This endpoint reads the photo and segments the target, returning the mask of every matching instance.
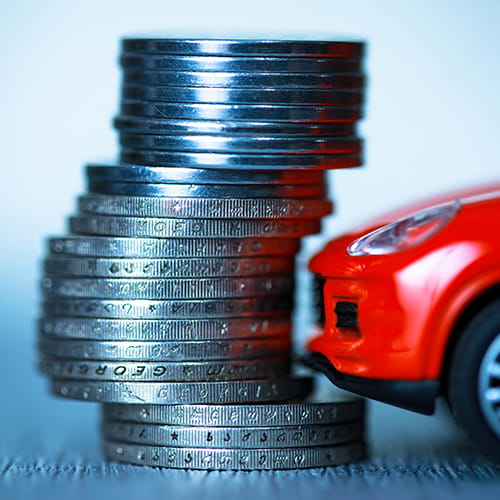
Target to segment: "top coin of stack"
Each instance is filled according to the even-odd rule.
[[[362,43],[322,42],[125,39],[122,46],[123,94],[120,114],[114,122],[120,134],[120,166],[94,165],[87,166],[88,191],[78,199],[78,213],[69,219],[70,236],[51,239],[42,283],[44,302],[39,328],[40,369],[52,378],[52,391],[63,397],[123,405],[118,413],[104,413],[105,455],[129,462],[174,467],[219,468],[281,468],[329,465],[359,459],[363,454],[362,405],[346,429],[334,413],[342,407],[341,401],[323,401],[313,406],[300,406],[300,414],[321,414],[331,406],[335,411],[316,429],[291,425],[284,435],[278,425],[257,424],[245,417],[256,403],[263,415],[287,414],[290,399],[301,405],[313,387],[311,378],[291,375],[291,327],[295,257],[302,237],[320,231],[320,219],[332,211],[325,170],[360,166],[362,144],[356,133],[356,122],[361,116],[363,77],[361,73]],[[166,415],[198,404],[196,412],[220,412],[218,405],[232,405],[231,414],[241,423],[238,431],[229,430],[230,420],[191,429],[190,420],[174,427],[168,419],[141,422],[147,426],[139,430],[126,406],[147,405],[143,411]],[[248,452],[239,450],[242,443],[251,448]],[[276,441],[260,440],[273,435]]]
[[[317,169],[355,167],[361,164],[361,140],[357,137],[355,124],[362,116],[364,77],[362,70],[363,43],[357,42],[326,42],[316,41],[132,39],[125,39],[122,45],[121,63],[123,74],[121,113],[114,121],[120,134],[121,162],[143,165],[244,169],[285,169],[298,168]]]

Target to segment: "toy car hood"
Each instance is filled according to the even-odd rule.
[[[309,265],[310,270],[317,273],[321,273],[323,269],[330,272],[332,264],[332,257],[337,258],[346,254],[346,248],[351,242],[360,237],[387,224],[391,223],[424,209],[437,205],[456,200],[464,200],[469,198],[472,200],[478,199],[483,196],[498,196],[500,199],[500,181],[495,181],[484,185],[452,191],[447,193],[435,196],[416,202],[404,206],[375,218],[332,240],[319,252],[310,260]]]

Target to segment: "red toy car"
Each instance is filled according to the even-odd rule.
[[[311,354],[306,357],[306,363],[322,371],[338,386],[365,396],[426,414],[434,412],[434,399],[441,394],[446,395],[458,422],[489,458],[500,462],[500,182],[486,187],[454,193],[391,214],[362,229],[333,240],[311,260],[309,268],[315,273],[320,292],[319,308],[321,313],[317,334],[308,344]]]

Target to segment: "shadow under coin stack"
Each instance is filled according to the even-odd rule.
[[[39,326],[40,370],[52,378],[52,392],[63,397],[104,403],[103,417],[104,451],[109,458],[131,463],[181,468],[218,469],[278,469],[325,466],[358,460],[364,456],[363,403],[359,398],[309,399],[313,380],[291,373],[291,320],[294,286],[294,259],[303,236],[320,232],[320,219],[331,212],[325,170],[361,165],[361,140],[355,135],[363,100],[362,43],[346,42],[144,39],[124,39],[122,49],[123,80],[121,113],[115,120],[121,143],[120,165],[88,165],[88,192],[79,198],[78,213],[69,220],[71,235],[50,239],[43,280],[43,312]]]

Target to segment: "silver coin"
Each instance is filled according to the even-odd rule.
[[[363,101],[363,91],[359,89],[342,89],[336,90],[319,88],[315,89],[306,89],[250,88],[205,87],[171,86],[124,85],[121,90],[123,98],[134,100],[165,102],[229,103],[236,104],[272,104],[328,105],[361,105]]]
[[[323,199],[249,199],[241,198],[237,199],[217,198],[168,198],[88,194],[79,197],[78,202],[79,213],[108,215],[154,217],[200,218],[235,219],[290,219],[319,218],[332,212],[333,203],[329,200]],[[110,177],[115,174],[109,173]]]
[[[216,56],[185,56],[146,54],[129,53],[125,52],[120,56],[120,66],[125,69],[143,69],[167,71],[201,71],[224,72],[256,72],[313,73],[355,73],[361,71],[361,58],[331,58],[277,57],[238,57]]]
[[[185,184],[145,183],[106,181],[95,181],[89,178],[88,187],[89,192],[101,194],[152,197],[158,196],[171,198],[186,197],[233,199],[242,197],[267,199],[272,198],[286,199],[323,198],[327,195],[327,187],[324,183],[316,184],[292,185],[257,185],[205,184]],[[162,158],[164,153],[148,152],[141,153],[133,152],[129,154],[124,152],[122,156],[144,156],[145,161],[152,160],[158,153]],[[354,163],[358,163],[358,160],[350,159]],[[184,153],[189,156],[192,153]]]
[[[315,155],[296,155],[262,154],[258,153],[248,154],[231,154],[200,152],[169,152],[121,148],[120,161],[130,164],[181,166],[213,168],[276,169],[290,169],[297,168],[310,169],[314,168],[323,169],[351,168],[362,165],[361,154]],[[321,185],[317,194],[313,194],[312,190],[306,194],[300,195],[295,193],[297,186],[289,187],[281,186],[282,194],[275,193],[276,186],[261,186],[255,194],[251,194],[253,186],[245,187],[245,192],[250,191],[248,197],[302,197],[322,196],[324,193]],[[230,186],[220,186],[224,197],[240,197],[241,193],[230,192]],[[201,186],[191,186],[200,197]],[[204,186],[205,197],[214,196]],[[267,188],[272,194],[264,194]],[[176,196],[173,192],[170,196]],[[188,193],[187,196],[194,195]]]
[[[102,362],[83,360],[78,361],[55,359],[42,359],[39,364],[40,371],[49,376],[74,380],[135,381],[143,382],[152,381],[183,381],[187,382],[198,381],[210,381],[271,379],[289,376],[290,368],[290,361],[287,357],[280,356],[259,359],[188,362],[169,362],[165,363],[153,362],[142,362],[110,361]]]
[[[134,464],[183,469],[234,470],[271,470],[294,469],[324,467],[359,461],[365,457],[366,453],[364,442],[357,442],[343,445],[274,449],[265,448],[253,449],[221,449],[165,447],[131,444],[113,441],[104,441],[103,449],[105,456],[109,459]]]
[[[256,337],[271,337],[277,335],[290,335],[291,329],[290,318],[286,316],[282,317],[277,316],[213,319],[165,320],[113,319],[70,317],[47,315],[39,319],[39,332],[45,335],[78,339],[99,340],[145,340],[149,341],[170,340],[217,340]]]
[[[362,115],[360,106],[333,106],[281,105],[194,103],[174,103],[122,100],[120,109],[123,115],[145,117],[178,119],[183,120],[231,120],[289,122],[351,122],[359,120]],[[130,137],[127,144],[123,140],[121,144],[131,148],[135,147],[140,148]],[[145,145],[142,149],[153,149],[150,144],[147,148]],[[347,152],[358,152],[355,150]]]
[[[120,136],[120,144],[125,147],[133,149],[144,149],[199,152],[204,151],[226,153],[252,153],[295,154],[335,154],[360,153],[362,146],[361,139],[352,136],[327,138],[327,137],[310,138],[242,137],[235,137],[207,135],[190,136],[174,135],[160,135],[129,133],[122,132]],[[308,176],[304,175],[304,184]],[[92,172],[87,172],[90,177]]]
[[[117,361],[160,361],[164,362],[173,361],[183,362],[190,361],[234,360],[255,359],[279,355],[286,356],[290,354],[290,339],[285,336],[261,339],[256,338],[232,340],[208,341],[195,341],[187,340],[175,342],[104,341],[56,339],[39,336],[38,351],[49,356],[70,359]]]
[[[224,134],[232,136],[237,135],[247,135],[256,137],[260,135],[285,137],[292,136],[319,136],[323,135],[330,136],[355,135],[355,123],[288,123],[239,121],[183,120],[144,118],[125,116],[118,116],[114,121],[115,128],[122,131],[145,133],[161,133],[191,135],[196,134]]]
[[[50,387],[53,393],[65,398],[108,403],[146,404],[166,404],[189,403],[193,404],[266,402],[291,400],[307,396],[311,392],[313,382],[312,378],[289,378],[270,380],[229,381],[203,382],[116,382],[76,381],[56,378],[52,379]]]
[[[54,255],[92,257],[125,257],[152,258],[211,257],[252,257],[281,255],[286,256],[292,256],[300,250],[300,243],[299,239],[280,238],[238,238],[224,239],[220,238],[208,239],[176,238],[143,238],[137,237],[131,238],[92,236],[75,236],[48,238],[49,252]],[[141,199],[137,199],[139,204]]]
[[[249,170],[224,170],[182,167],[159,167],[128,165],[109,166],[105,165],[89,165],[86,169],[87,177],[95,181],[102,180],[109,180],[123,182],[128,182],[182,184],[234,184],[241,186],[257,184],[277,184],[286,185],[321,184],[327,182],[326,173],[321,171],[304,172],[300,171],[274,170],[257,171]]]
[[[281,315],[285,315],[291,311],[293,303],[290,297],[278,297],[239,299],[221,299],[209,300],[205,299],[183,300],[120,300],[78,299],[60,298],[56,300],[44,300],[43,305],[43,312],[50,315],[74,316],[100,318],[133,319],[176,319],[213,318]]]
[[[230,427],[195,427],[143,424],[109,420],[105,419],[102,423],[102,428],[104,439],[114,441],[157,446],[182,447],[192,447],[232,449],[250,449],[273,448],[280,449],[289,448],[329,446],[352,442],[359,442],[363,437],[363,425],[361,421],[338,424],[329,424],[302,426],[264,427],[245,426],[240,428]]]
[[[98,258],[54,256],[45,260],[44,265],[45,272],[50,275],[75,277],[79,276],[111,278],[115,277],[140,278],[178,278],[235,277],[249,277],[272,274],[293,273],[294,267],[294,258],[272,257],[234,258],[167,258],[163,259],[151,258]]]
[[[228,56],[232,55],[249,56],[311,57],[315,58],[330,57],[361,57],[364,52],[364,43],[359,41],[327,41],[293,40],[205,39],[165,38],[127,38],[122,40],[122,52],[162,54],[197,55],[213,55]]]
[[[175,71],[132,70],[127,69],[122,73],[124,84],[160,85],[205,87],[258,88],[262,87],[285,88],[319,88],[342,89],[358,89],[365,86],[365,78],[363,74],[358,72],[341,74],[335,73],[301,73],[255,72],[251,73],[239,72]]]
[[[342,393],[314,394],[302,402],[290,401],[285,403],[263,404],[238,404],[234,405],[222,404],[207,404],[139,405],[107,404],[103,406],[103,414],[106,419],[152,424],[178,425],[183,426],[236,427],[260,427],[271,426],[276,427],[310,425],[335,424],[363,419],[365,411],[365,403],[363,399]]]
[[[225,237],[231,238],[238,237],[283,237],[290,238],[319,233],[321,229],[321,222],[317,219],[299,219],[289,220],[267,219],[220,219],[133,217],[98,215],[77,215],[68,219],[71,232],[78,234],[88,234],[109,236],[150,237],[163,237],[167,238],[186,237],[196,238]]]
[[[155,299],[222,298],[229,298],[282,295],[292,293],[294,282],[292,275],[273,275],[257,278],[207,278],[185,279],[155,279],[99,278],[65,278],[46,276],[42,281],[42,291],[46,297],[103,298],[120,299]]]

